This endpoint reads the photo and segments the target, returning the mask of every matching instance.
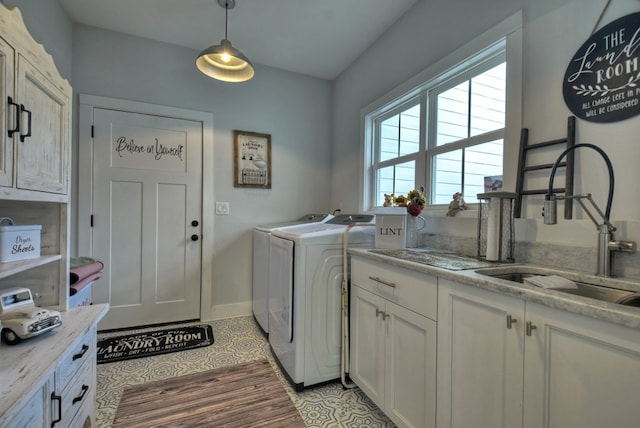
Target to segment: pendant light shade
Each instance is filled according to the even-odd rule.
[[[255,74],[253,66],[247,57],[237,49],[233,47],[227,37],[228,15],[228,10],[235,7],[235,0],[218,0],[219,5],[225,8],[225,38],[217,45],[211,46],[201,52],[196,61],[197,68],[204,74],[215,79],[230,82],[242,82],[251,79]]]

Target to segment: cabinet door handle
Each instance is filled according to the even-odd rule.
[[[382,315],[382,317],[383,321],[390,316],[387,313],[377,308],[376,309],[376,317],[379,317],[377,316]]]
[[[534,325],[533,325],[531,321],[527,321],[526,323],[525,330],[525,334],[528,336],[532,336],[532,331],[538,328]]]
[[[73,355],[72,361],[82,358],[89,348],[89,346],[85,344],[82,347],[81,351],[78,353]]]
[[[15,126],[13,129],[9,129],[8,132],[8,136],[13,137],[14,132],[19,132],[20,126],[20,108],[19,104],[13,102],[13,101],[12,97],[8,97],[8,102],[9,106],[13,106],[15,109],[14,116],[15,114]]]
[[[89,388],[89,386],[85,384],[84,383],[81,389],[82,389],[82,391],[80,395],[74,398],[73,397],[72,403],[73,405],[80,401],[82,401]]]
[[[396,288],[396,284],[392,282],[390,282],[383,280],[378,277],[375,277],[369,276],[369,279],[382,284],[388,286],[392,288]]]
[[[29,109],[28,111],[21,103],[20,108],[21,112],[26,112],[27,114],[27,129],[28,129],[26,134],[22,134],[22,132],[20,132],[20,142],[24,142],[26,138],[31,136],[31,129],[32,131],[31,123],[32,113]]]
[[[512,329],[513,324],[516,323],[517,323],[517,319],[513,318],[512,315],[507,315],[506,318],[507,327],[508,329]]]
[[[52,403],[55,399],[58,403],[57,408],[58,414],[58,418],[53,420],[51,423],[51,428],[53,428],[56,424],[62,420],[62,411],[61,407],[62,401],[62,397],[59,395],[55,395],[55,392],[51,392],[51,399]]]

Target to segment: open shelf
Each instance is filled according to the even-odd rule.
[[[0,263],[0,279],[2,279],[33,268],[61,260],[62,257],[59,253],[54,255],[47,255],[36,258],[12,262]]]

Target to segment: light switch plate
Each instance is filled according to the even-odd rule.
[[[230,211],[229,202],[216,202],[215,205],[215,214],[218,215],[229,215],[229,209]]]

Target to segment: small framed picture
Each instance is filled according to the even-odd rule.
[[[271,135],[259,133],[234,130],[234,187],[264,188],[271,189]]]
[[[497,176],[484,176],[484,192],[486,193],[490,192],[501,191],[503,186],[503,175]]]

